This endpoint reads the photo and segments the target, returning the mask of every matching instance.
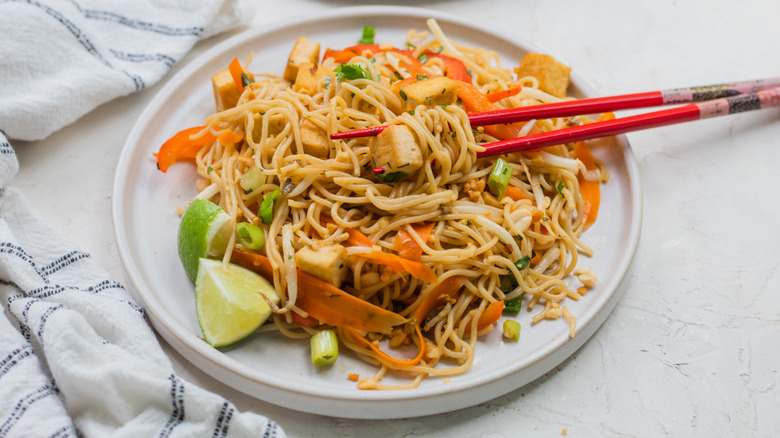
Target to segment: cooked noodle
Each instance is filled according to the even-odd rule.
[[[578,238],[585,228],[578,176],[584,165],[573,156],[573,145],[554,146],[537,153],[517,153],[504,157],[513,170],[510,184],[522,191],[524,200],[498,199],[485,188],[472,199],[466,191],[474,181],[485,181],[495,159],[476,159],[481,144],[498,140],[482,128],[472,129],[462,105],[417,105],[412,114],[392,88],[393,82],[413,75],[404,68],[404,53],[382,52],[353,57],[348,63],[361,66],[370,77],[339,81],[329,76],[321,77],[313,93],[297,92],[281,76],[263,75],[247,86],[236,106],[209,116],[206,129],[216,136],[228,129],[245,134],[245,141],[226,146],[217,141],[200,151],[196,159],[203,189],[197,197],[209,199],[221,206],[236,222],[247,221],[261,226],[266,236],[265,252],[274,270],[273,283],[282,301],[274,316],[275,327],[289,337],[306,337],[316,329],[292,325],[292,311],[305,318],[308,314],[295,306],[298,289],[294,253],[305,247],[315,248],[348,240],[347,229],[358,229],[385,252],[395,252],[396,235],[404,229],[423,251],[419,261],[432,270],[440,281],[457,276],[466,278],[461,294],[433,310],[421,324],[427,349],[420,363],[402,366],[368,348],[354,336],[362,335],[370,342],[382,342],[383,350],[401,356],[391,348],[418,343],[412,324],[400,326],[387,336],[370,333],[347,333],[344,327],[337,327],[340,342],[365,361],[379,366],[378,374],[357,384],[362,389],[398,389],[418,386],[425,376],[452,376],[465,372],[473,362],[478,336],[492,329],[493,323],[478,333],[476,322],[491,303],[524,295],[528,309],[541,304],[545,309],[534,315],[534,322],[564,316],[574,337],[576,320],[560,302],[581,297],[566,284],[582,253],[589,256],[593,251]],[[368,137],[332,141],[326,159],[305,153],[300,125],[306,120],[328,134],[389,124],[405,125],[412,131],[422,149],[423,167],[410,177],[393,183],[379,183],[374,175]],[[537,88],[538,80],[532,76],[515,78],[511,70],[502,67],[496,54],[486,49],[461,46],[447,39],[434,21],[428,22],[434,38],[422,41],[428,34],[410,31],[407,42],[416,46],[412,56],[416,58],[428,50],[462,61],[469,71],[473,85],[488,94],[522,85],[522,91],[497,103],[501,107],[523,106],[561,100]],[[360,255],[372,249],[348,246],[348,276],[340,288],[366,301],[409,318],[435,285],[389,269],[380,263]],[[290,191],[279,202],[270,225],[262,224],[256,206],[267,195],[280,188]],[[535,128],[546,132],[584,122],[582,117],[523,122],[522,136]],[[248,193],[240,186],[241,176],[255,164],[261,169],[266,182]],[[408,385],[386,386],[380,381],[388,372],[411,376]],[[431,57],[424,64],[430,76],[442,75],[446,67],[439,58]],[[422,240],[411,225],[433,223],[430,239]],[[501,277],[510,274],[519,286],[502,292]],[[599,164],[594,176],[605,182],[607,173]],[[522,270],[514,262],[526,256],[532,261]],[[227,264],[236,242],[232,237],[224,260]],[[337,65],[331,57],[321,65],[332,70]]]

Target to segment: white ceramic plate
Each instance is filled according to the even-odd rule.
[[[200,125],[214,109],[210,77],[236,56],[242,58],[252,50],[255,55],[250,71],[281,73],[292,43],[302,34],[326,47],[339,48],[355,44],[364,25],[375,25],[377,42],[402,45],[408,28],[425,29],[425,19],[435,17],[447,35],[460,43],[492,48],[508,66],[514,65],[531,47],[507,35],[476,27],[465,20],[418,8],[363,7],[338,10],[241,33],[208,51],[180,71],[158,94],[136,123],[121,154],[116,173],[112,213],[119,252],[136,293],[142,299],[154,327],[183,356],[215,378],[247,394],[284,407],[330,416],[360,418],[400,418],[440,413],[478,404],[513,390],[541,376],[568,357],[590,337],[613,309],[638,241],[641,209],[638,169],[625,137],[594,143],[594,153],[605,162],[612,180],[602,187],[602,201],[598,221],[582,238],[597,251],[593,259],[581,258],[581,266],[593,267],[600,281],[581,301],[567,304],[578,319],[577,336],[570,340],[564,320],[548,321],[532,326],[528,312],[521,312],[522,334],[519,342],[503,343],[499,329],[480,339],[473,367],[465,374],[451,378],[448,384],[437,378],[426,379],[418,389],[399,391],[361,391],[346,377],[350,372],[369,377],[376,370],[349,354],[341,354],[337,364],[327,369],[317,369],[310,364],[308,342],[291,340],[274,333],[256,334],[232,348],[217,350],[202,342],[194,308],[194,287],[181,266],[176,251],[176,236],[179,220],[175,207],[182,206],[195,195],[196,172],[191,164],[176,164],[165,175],[157,170],[152,155],[167,138],[183,128]],[[594,95],[575,75],[570,93],[579,97]]]

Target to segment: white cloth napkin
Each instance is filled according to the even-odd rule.
[[[246,23],[254,14],[254,1],[248,0],[0,0],[0,119],[0,127],[9,139],[38,140],[71,123],[99,105],[119,96],[129,94],[157,82],[198,40]]]
[[[146,320],[143,308],[135,303],[127,291],[97,266],[89,255],[65,239],[36,215],[19,190],[9,185],[19,166],[14,150],[0,130],[0,307],[0,437],[149,437],[285,437],[283,430],[275,422],[256,414],[238,412],[230,402],[181,379],[174,372]],[[155,83],[198,39],[240,25],[252,12],[241,0],[208,1],[170,0],[97,1],[77,0],[0,0],[0,128],[12,137],[29,140],[42,138],[104,102]]]

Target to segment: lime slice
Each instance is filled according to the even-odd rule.
[[[179,256],[185,270],[190,278],[195,281],[198,271],[199,259],[203,257],[221,257],[224,253],[233,230],[232,219],[219,206],[209,201],[198,199],[194,199],[183,215],[179,227],[177,241]]]
[[[224,269],[220,261],[200,258],[196,283],[196,310],[199,323],[206,341],[214,347],[227,346],[244,338],[253,332],[269,318],[271,310],[261,294],[278,304],[279,298],[273,286],[261,276],[240,266],[229,264],[228,269]]]

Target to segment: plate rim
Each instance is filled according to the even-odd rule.
[[[127,187],[123,184],[130,175],[129,162],[142,134],[167,98],[180,87],[179,80],[196,72],[214,58],[229,51],[233,47],[278,30],[310,23],[369,16],[388,15],[417,18],[434,18],[481,31],[492,37],[529,50],[537,50],[535,46],[504,30],[479,29],[467,20],[451,14],[424,8],[397,6],[359,6],[333,9],[277,21],[268,25],[253,27],[230,37],[198,55],[168,80],[144,109],[134,125],[120,153],[114,178],[111,213],[117,250],[128,278],[155,328],[182,356],[202,370],[220,368],[234,374],[234,378],[212,375],[215,379],[259,399],[255,394],[247,392],[244,384],[251,383],[273,392],[313,396],[311,392],[296,389],[283,384],[257,380],[257,370],[203,343],[197,344],[187,329],[172,319],[172,314],[162,307],[143,279],[142,272],[133,259],[131,243],[126,240],[128,225],[124,221],[123,192]],[[615,270],[616,275],[611,277],[594,304],[597,309],[581,322],[584,329],[575,338],[554,340],[535,352],[534,359],[526,368],[546,368],[523,381],[517,380],[511,385],[494,385],[501,377],[470,380],[468,385],[458,387],[456,391],[449,390],[433,391],[421,389],[402,391],[382,391],[383,397],[373,396],[377,391],[361,391],[353,388],[343,391],[330,390],[326,400],[339,404],[359,402],[364,403],[412,401],[419,407],[427,400],[457,393],[472,393],[486,386],[493,386],[499,391],[486,398],[481,397],[448,409],[436,409],[429,406],[423,411],[406,409],[403,416],[374,415],[369,411],[356,412],[352,415],[338,408],[315,412],[327,415],[352,418],[395,418],[434,414],[474,405],[507,393],[536,379],[570,356],[591,337],[612,311],[623,292],[621,285],[626,279],[638,245],[642,218],[642,200],[638,166],[628,140],[623,136],[618,136],[616,142],[621,148],[629,178],[632,221],[629,228],[628,241]],[[596,95],[593,89],[575,73],[571,80],[585,95]],[[281,403],[262,398],[267,401],[286,407],[301,410],[297,405]],[[253,382],[236,382],[246,378]]]

